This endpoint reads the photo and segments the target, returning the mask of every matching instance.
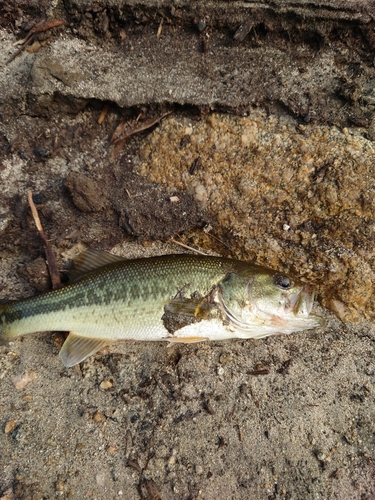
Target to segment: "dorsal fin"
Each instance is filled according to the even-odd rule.
[[[104,251],[92,249],[80,253],[73,261],[72,268],[68,272],[68,276],[71,281],[75,281],[81,278],[91,272],[97,269],[106,265],[125,260],[123,257],[117,256]]]

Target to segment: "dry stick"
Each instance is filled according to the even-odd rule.
[[[61,282],[60,275],[58,269],[57,264],[53,250],[45,234],[40,221],[38,213],[32,198],[32,193],[29,189],[28,194],[28,200],[29,204],[33,217],[36,226],[40,236],[44,242],[46,258],[53,289],[57,288],[61,286]]]
[[[29,33],[25,39],[23,43],[11,57],[6,61],[5,65],[7,65],[15,59],[25,48],[25,47],[31,43],[34,37],[34,33]]]
[[[19,49],[6,61],[5,65],[7,65],[15,59],[26,47],[28,45],[32,42],[35,33],[43,32],[62,25],[66,25],[66,21],[55,19],[51,19],[53,20],[41,21],[36,24],[30,31],[24,40],[23,43]]]

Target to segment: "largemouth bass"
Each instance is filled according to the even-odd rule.
[[[322,318],[310,314],[314,295],[313,288],[278,272],[253,264],[220,257],[201,256],[181,254],[129,260],[104,252],[91,250],[78,256],[71,274],[71,282],[64,287],[18,301],[11,301],[0,305],[0,342],[12,341],[19,336],[35,332],[52,331],[70,331],[59,356],[66,367],[73,366],[112,342],[121,339],[150,341],[191,342],[240,338],[259,338],[282,333],[286,334],[322,325]]]

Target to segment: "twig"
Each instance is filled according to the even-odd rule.
[[[34,34],[46,31],[53,28],[63,25],[67,24],[66,21],[55,19],[51,19],[53,20],[41,21],[38,23],[31,29],[26,37],[23,42],[23,43],[15,53],[6,61],[6,65],[13,61],[32,41],[34,37]]]
[[[195,252],[202,255],[207,256],[207,254],[199,250],[195,249],[194,248],[187,245],[183,243],[173,239],[172,237],[170,240],[170,241],[182,247]]]
[[[28,194],[28,200],[35,224],[37,228],[38,232],[44,243],[45,249],[46,258],[53,289],[57,288],[61,285],[61,281],[60,276],[58,269],[57,264],[53,250],[46,236],[40,221],[38,213],[32,198],[32,193],[29,189]]]
[[[34,35],[34,33],[29,33],[25,39],[25,40],[23,43],[11,57],[6,61],[5,65],[7,65],[15,59],[26,47],[26,46],[30,44],[33,39]]]

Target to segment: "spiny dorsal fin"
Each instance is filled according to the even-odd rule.
[[[109,253],[104,251],[92,249],[80,253],[73,261],[73,265],[68,274],[70,281],[75,281],[81,278],[91,272],[97,269],[106,265],[125,260],[124,258]]]
[[[66,367],[71,367],[81,362],[85,359],[111,343],[111,340],[105,339],[89,338],[78,335],[73,332],[70,332],[61,349],[59,355],[61,360]]]

